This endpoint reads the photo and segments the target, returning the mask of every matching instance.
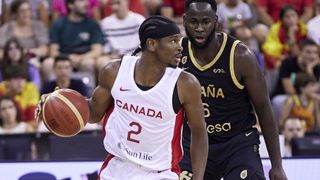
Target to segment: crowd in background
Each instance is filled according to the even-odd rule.
[[[2,0],[2,7],[0,35],[0,134],[48,132],[42,122],[36,122],[34,118],[34,111],[41,95],[53,91],[55,87],[74,89],[83,95],[89,97],[95,87],[99,71],[110,59],[119,58],[124,55],[132,53],[139,45],[138,28],[145,18],[151,15],[163,15],[174,19],[179,25],[184,35],[183,26],[184,0]],[[219,21],[218,26],[219,30],[228,33],[245,43],[255,54],[266,79],[268,89],[276,118],[279,122],[280,132],[285,135],[287,152],[285,156],[290,156],[290,139],[312,134],[320,134],[320,86],[319,82],[320,72],[319,48],[320,44],[320,0],[217,0],[218,4],[217,12]],[[102,128],[98,125],[85,127],[89,130]]]

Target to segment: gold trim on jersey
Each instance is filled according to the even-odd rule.
[[[226,33],[222,33],[223,37],[223,41],[221,46],[217,54],[211,62],[203,66],[200,65],[196,60],[193,54],[193,51],[192,50],[190,41],[188,41],[188,45],[189,55],[192,62],[195,67],[201,71],[202,71],[206,70],[214,65],[220,57],[223,52],[224,49],[226,45],[227,39],[227,35]]]
[[[242,90],[244,87],[237,79],[235,74],[234,65],[234,55],[235,49],[237,45],[237,44],[241,41],[237,40],[233,43],[230,53],[230,71],[231,77],[233,81],[233,82],[236,86],[238,88]]]

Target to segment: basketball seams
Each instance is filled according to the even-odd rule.
[[[42,113],[43,121],[46,127],[53,133],[58,136],[63,137],[70,137],[70,135],[63,135],[59,133],[58,133],[52,129],[50,128],[49,124],[48,124],[45,116],[45,112],[44,111],[46,107],[47,101],[45,101],[43,105]],[[49,96],[51,96],[50,94]]]
[[[55,92],[51,94],[51,95],[56,97],[62,101],[69,107],[76,117],[79,122],[80,128],[81,130],[84,126],[84,121],[82,117],[82,116],[78,110],[70,100],[65,97],[57,91],[55,91]]]

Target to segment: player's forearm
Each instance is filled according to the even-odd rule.
[[[105,112],[101,113],[100,113],[94,109],[97,109],[93,106],[95,106],[94,103],[93,103],[91,98],[89,99],[87,99],[88,104],[90,109],[90,116],[88,122],[91,123],[97,123],[101,121],[103,117],[104,113]]]
[[[202,180],[205,170],[207,160],[208,152],[208,139],[207,134],[205,130],[203,130],[203,131],[195,133],[192,133],[191,146],[191,160],[192,164],[193,180]]]
[[[279,145],[279,133],[277,125],[272,114],[272,112],[270,106],[265,105],[268,107],[264,107],[261,111],[262,112],[258,112],[258,116],[259,118],[262,131],[266,144],[267,148],[270,158],[272,166],[273,167],[281,167],[282,165],[280,150]]]

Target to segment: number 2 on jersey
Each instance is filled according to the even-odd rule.
[[[140,143],[140,141],[136,139],[135,139],[131,136],[137,135],[141,133],[142,127],[139,123],[135,122],[132,122],[128,125],[134,128],[136,130],[133,130],[129,131],[127,136],[127,140],[130,141],[137,143]]]

